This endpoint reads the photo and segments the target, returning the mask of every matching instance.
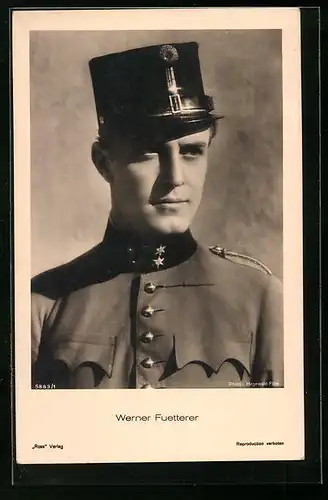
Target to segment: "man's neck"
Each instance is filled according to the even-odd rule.
[[[153,244],[156,242],[182,240],[187,235],[191,235],[191,232],[189,228],[185,232],[164,233],[159,231],[151,230],[145,230],[141,231],[118,222],[118,220],[115,216],[112,211],[109,214],[106,235],[110,230],[111,234],[114,231],[118,233],[123,237],[125,237],[129,240],[133,241],[148,244],[146,243]]]

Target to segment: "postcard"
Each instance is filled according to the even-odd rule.
[[[128,10],[14,10],[12,36],[14,179],[14,275],[15,443],[17,464],[124,463],[151,462],[275,461],[304,459],[302,204],[301,72],[300,13],[298,8],[212,8],[172,9],[156,8]]]

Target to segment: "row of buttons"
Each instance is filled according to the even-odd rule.
[[[147,318],[152,317],[155,311],[149,304],[141,309],[141,315]],[[154,336],[150,331],[143,333],[140,337],[140,341],[144,343],[148,343],[153,342]],[[147,357],[142,360],[140,364],[145,368],[151,368],[156,363],[151,357]],[[157,287],[153,282],[147,282],[144,286],[144,291],[150,294],[154,293]],[[143,388],[147,388],[144,385]]]

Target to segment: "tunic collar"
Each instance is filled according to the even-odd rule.
[[[109,219],[103,240],[104,250],[109,252],[116,263],[120,271],[125,271],[139,273],[147,273],[159,271],[173,267],[182,263],[189,259],[195,252],[197,248],[197,243],[191,233],[190,229],[183,233],[166,235],[160,235],[147,240],[141,239],[137,234],[120,230],[113,225],[111,219]]]

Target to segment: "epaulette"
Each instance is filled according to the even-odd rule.
[[[230,251],[224,248],[217,245],[213,246],[210,246],[209,249],[211,252],[223,258],[228,258],[230,261],[230,258],[235,259],[240,259],[254,265],[254,267],[255,267],[259,268],[267,273],[267,274],[272,275],[272,274],[271,270],[260,261],[259,260],[244,254],[239,253]]]

